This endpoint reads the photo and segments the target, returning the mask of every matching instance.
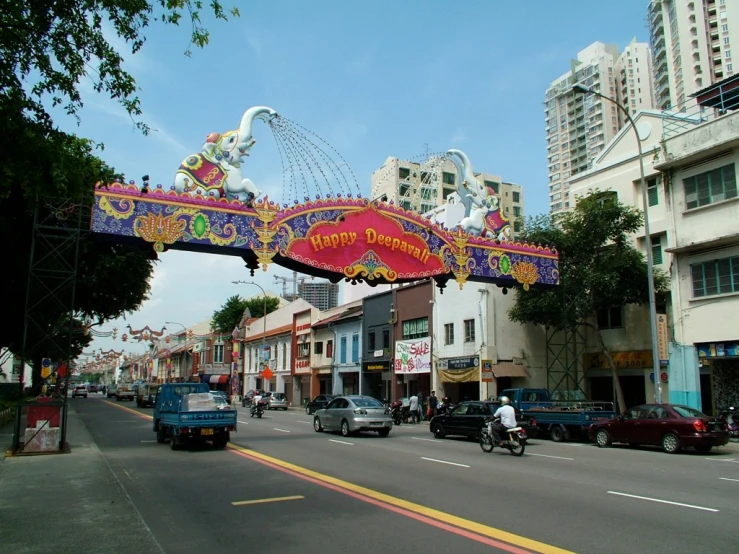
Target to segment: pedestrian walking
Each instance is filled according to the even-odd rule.
[[[429,418],[434,417],[436,413],[438,403],[438,399],[436,396],[435,391],[431,391],[431,394],[428,400],[429,410]]]
[[[409,398],[409,408],[411,419],[411,423],[417,423],[421,421],[418,418],[418,398],[415,394]]]
[[[419,391],[417,395],[418,399],[418,424],[424,421],[425,417],[424,402],[425,398],[422,392],[423,391]]]

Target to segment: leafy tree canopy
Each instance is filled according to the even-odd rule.
[[[559,215],[554,223],[549,215],[528,219],[521,237],[528,242],[553,245],[559,250],[560,285],[546,289],[517,290],[516,303],[508,313],[512,321],[542,325],[558,330],[573,329],[585,325],[593,328],[615,377],[615,366],[603,341],[594,316],[598,310],[619,307],[630,304],[642,304],[648,301],[648,270],[644,256],[634,246],[633,235],[642,228],[643,218],[641,211],[621,203],[611,194],[596,191],[579,200],[574,210]],[[655,271],[655,293],[666,292],[670,283],[664,272]],[[616,378],[618,400],[623,408],[623,396]]]
[[[265,297],[255,297],[248,299],[244,299],[236,295],[229,298],[220,309],[214,312],[212,320],[212,325],[213,329],[220,333],[226,334],[232,332],[234,328],[239,327],[241,323],[246,309],[248,309],[252,317],[262,318],[265,307]],[[266,305],[267,313],[271,313],[277,309],[280,301],[278,297],[266,296]]]

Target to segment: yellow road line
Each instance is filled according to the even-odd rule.
[[[271,498],[261,499],[242,501],[232,502],[232,506],[238,506],[258,504],[275,502],[295,500],[304,499],[304,496],[296,495],[295,496],[291,496]]]
[[[329,484],[404,510],[410,511],[478,534],[505,542],[542,554],[573,554],[573,552],[544,543],[482,524],[392,496],[352,483],[339,479],[275,458],[229,443],[230,448],[253,458],[258,459],[321,482]]]
[[[575,554],[570,551],[479,523],[389,495],[336,478],[230,443],[229,448],[254,459],[260,460],[298,474],[354,493],[394,507],[413,512],[444,523],[487,537],[501,541],[542,554]],[[140,417],[151,420],[152,416],[146,415],[127,407],[111,403],[115,407],[129,412]]]

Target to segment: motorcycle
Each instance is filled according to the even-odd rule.
[[[722,417],[726,421],[727,429],[729,433],[730,441],[739,442],[739,410],[733,406],[731,407],[722,409],[719,413],[719,417]]]
[[[397,400],[392,403],[390,409],[390,413],[393,419],[393,423],[396,425],[400,425],[402,423],[408,423],[410,419],[410,410],[409,406],[404,406],[402,400]]]
[[[521,456],[524,454],[526,443],[528,439],[526,432],[523,428],[519,427],[510,428],[504,433],[508,438],[495,439],[492,427],[494,423],[501,421],[497,418],[486,420],[486,425],[480,430],[480,446],[484,453],[491,453],[495,446],[508,449],[511,454],[515,456]]]
[[[436,411],[436,415],[443,415],[447,414],[451,411],[454,406],[450,401],[449,397],[443,397],[437,405]]]
[[[259,400],[256,405],[252,404],[250,411],[250,417],[254,417],[255,415],[259,418],[262,418],[267,402]]]

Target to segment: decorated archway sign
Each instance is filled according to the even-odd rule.
[[[466,281],[492,282],[502,287],[558,285],[558,254],[553,248],[510,241],[510,224],[500,211],[497,197],[491,195],[472,178],[461,180],[456,198],[465,206],[464,218],[449,230],[427,218],[387,202],[338,193],[281,205],[261,195],[252,182],[241,174],[241,163],[254,143],[250,129],[255,119],[267,121],[274,131],[282,129],[280,119],[270,107],[247,109],[238,130],[209,135],[201,151],[184,159],[171,186],[129,183],[115,183],[96,186],[91,230],[97,237],[131,244],[151,243],[156,252],[175,249],[240,256],[253,272],[261,266],[265,271],[271,263],[336,282],[342,279],[374,285],[415,281],[433,277],[441,288],[452,278],[462,287]],[[473,171],[468,159],[460,151],[449,151],[462,176]]]

